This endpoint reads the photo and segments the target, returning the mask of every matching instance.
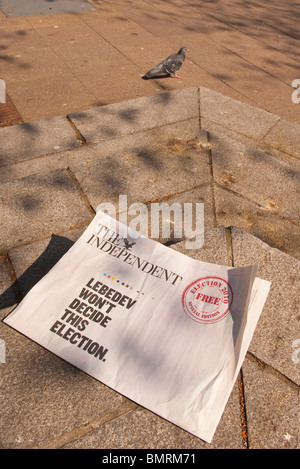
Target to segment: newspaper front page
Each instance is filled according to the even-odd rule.
[[[98,212],[84,233],[44,278],[38,282],[15,309],[4,319],[5,323],[61,358],[123,395],[205,441],[211,442],[248,348],[268,293],[271,284],[256,277],[256,266],[233,268],[198,261],[148,238],[141,236],[129,237],[127,227],[104,213]]]

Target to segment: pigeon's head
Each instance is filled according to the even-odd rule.
[[[189,51],[188,47],[184,46],[182,47],[181,48],[178,53],[179,54],[185,54],[186,52],[190,52]]]

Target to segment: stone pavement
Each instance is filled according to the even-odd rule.
[[[294,142],[300,135],[300,126],[200,86],[90,109],[72,114],[1,129],[1,180],[0,191],[2,223],[0,231],[1,263],[1,318],[5,315],[51,267],[79,236],[92,218],[98,203],[108,201],[118,206],[118,194],[127,194],[128,203],[161,201],[176,202],[205,202],[205,243],[202,249],[188,252],[180,242],[171,247],[202,260],[221,264],[238,266],[256,263],[259,267],[258,276],[272,282],[272,288],[240,374],[211,446],[129,401],[1,324],[0,335],[6,346],[6,360],[1,365],[1,439],[3,448],[243,448],[299,448],[299,388],[300,382],[299,277],[300,257],[299,234],[299,154]],[[284,128],[285,139],[279,138]]]
[[[137,405],[89,377],[4,325],[0,322],[0,448],[145,448],[149,449],[260,448],[299,448],[300,327],[299,290],[300,245],[299,240],[300,134],[299,107],[291,102],[291,79],[295,70],[297,28],[291,13],[276,23],[283,41],[274,34],[274,13],[265,24],[259,18],[266,7],[257,10],[256,20],[249,14],[243,24],[239,3],[230,2],[240,29],[214,30],[210,25],[222,14],[228,25],[234,18],[227,13],[225,2],[217,2],[220,10],[213,9],[213,3],[204,2],[198,17],[191,3],[179,1],[169,2],[127,2],[115,1],[93,3],[98,10],[79,14],[1,19],[5,23],[7,47],[0,50],[8,66],[3,77],[25,124],[0,128],[1,203],[0,254],[0,317],[4,318],[38,280],[47,272],[78,238],[92,218],[99,202],[113,202],[117,207],[119,194],[126,194],[129,202],[205,202],[205,242],[201,251],[186,251],[181,241],[170,246],[198,259],[221,264],[238,266],[257,263],[259,276],[272,282],[271,290],[241,371],[211,445],[204,442]],[[200,38],[206,45],[218,36],[224,67],[231,63],[228,46],[243,49],[243,38],[261,45],[257,52],[249,46],[253,60],[261,60],[265,67],[257,65],[256,93],[245,89],[247,72],[231,82],[224,76],[218,78],[201,66],[203,59],[216,65],[212,43],[209,56],[193,56],[183,69],[187,76],[184,82],[170,79],[143,82],[140,77],[166,49],[174,47],[176,34],[182,37],[184,27],[187,43]],[[95,69],[93,87],[104,94],[83,99],[95,59],[103,58],[104,50],[106,67]],[[270,39],[285,65],[278,69],[262,55],[270,46]],[[100,25],[110,38],[109,49],[97,50],[94,41],[101,36],[92,35]],[[72,64],[89,78],[69,87],[63,78],[72,76]],[[61,74],[49,76],[49,50],[53,56],[52,66],[60,58]],[[141,63],[134,62],[141,37],[152,52],[145,60],[144,49],[139,50]],[[28,81],[26,100],[13,72],[18,63],[22,84]],[[33,66],[26,67],[38,53],[40,59],[35,69],[38,76],[30,76]],[[188,82],[191,69],[204,72],[198,81]],[[24,56],[9,59],[12,46],[17,56],[21,42]],[[51,83],[64,87],[54,96]],[[76,63],[71,51],[74,45],[80,54]],[[294,72],[284,75],[287,62]],[[120,36],[120,29],[127,32],[126,41]],[[240,50],[234,53],[236,61],[242,57]],[[204,31],[195,33],[198,21]],[[280,101],[271,99],[270,93],[276,93]],[[128,73],[120,78],[120,66]],[[131,73],[127,61],[131,50]],[[42,37],[52,41],[51,46],[44,43]],[[79,36],[85,37],[85,42],[78,43]],[[181,7],[182,15],[173,16]],[[265,92],[259,93],[259,82]],[[108,69],[112,56],[114,65]],[[255,23],[257,28],[248,32]]]

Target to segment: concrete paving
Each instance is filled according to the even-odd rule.
[[[3,40],[0,59],[7,66],[1,71],[8,93],[24,120],[23,124],[0,128],[0,198],[1,216],[0,239],[0,315],[3,319],[41,277],[47,272],[78,238],[92,218],[99,202],[118,203],[119,194],[126,194],[129,202],[205,202],[205,242],[202,249],[190,252],[181,241],[169,247],[196,258],[215,263],[238,266],[257,263],[259,276],[272,282],[271,290],[241,371],[213,440],[209,445],[111,390],[0,323],[0,409],[0,448],[98,448],[187,449],[224,448],[299,448],[300,327],[299,290],[300,244],[299,194],[300,168],[300,106],[292,102],[292,81],[298,78],[299,36],[297,25],[299,7],[291,2],[275,2],[272,8],[256,2],[242,6],[236,1],[193,4],[186,1],[90,1],[96,10],[82,13],[7,18],[0,13],[0,28]],[[142,80],[141,75],[173,50],[181,47],[183,41],[191,50],[181,74],[185,79]]]

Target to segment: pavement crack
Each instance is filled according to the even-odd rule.
[[[226,186],[214,181],[214,184],[218,187],[233,194],[238,197],[252,204],[261,210],[267,213],[270,213],[280,219],[284,221],[286,221],[292,224],[297,227],[299,227],[299,223],[296,221],[276,211],[270,209],[270,207],[265,205],[246,196],[229,188]]]
[[[242,433],[243,449],[249,449],[248,432],[247,422],[246,405],[245,401],[244,384],[243,373],[241,368],[238,378],[239,401],[240,405],[240,411],[241,425]]]
[[[201,103],[200,92],[200,88],[197,88],[197,92],[198,104],[198,109],[199,113],[198,117],[199,123],[199,128],[201,131]]]
[[[94,216],[96,212],[95,210],[90,203],[79,182],[75,175],[70,168],[71,167],[67,167],[67,171],[73,182],[79,194],[82,201],[92,215],[93,216]]]
[[[214,179],[213,164],[212,147],[211,144],[208,153],[209,157],[210,177],[210,182],[212,198],[212,203],[214,222],[214,226],[217,227],[218,225],[217,221],[216,204],[216,200],[214,186],[215,182]],[[207,130],[207,142],[210,143],[210,134]],[[201,117],[200,115],[200,119],[201,121]]]
[[[275,128],[281,119],[279,117],[278,120],[270,126],[263,136],[259,139],[264,143],[265,143],[264,140],[269,133]],[[272,149],[272,146],[271,145],[267,145],[270,146]]]
[[[298,383],[294,381],[288,376],[281,371],[276,369],[270,364],[269,364],[262,359],[255,356],[254,353],[247,351],[247,353],[246,358],[255,363],[261,368],[265,370],[266,372],[271,374],[281,381],[287,383],[294,388],[296,392],[300,392],[299,391],[300,388]]]
[[[138,406],[127,399],[125,402],[115,409],[108,412],[103,415],[101,415],[90,421],[73,428],[72,430],[56,438],[49,442],[44,446],[40,449],[60,449],[67,446],[69,444],[71,444],[75,441],[90,434],[97,430],[102,426],[124,415],[135,411]]]
[[[69,116],[67,114],[66,118],[70,125],[74,131],[76,135],[77,140],[81,142],[84,145],[88,144],[87,143],[85,137],[81,134],[79,130]]]
[[[226,245],[227,249],[228,265],[234,267],[233,248],[232,240],[232,236],[231,227],[225,227]]]

